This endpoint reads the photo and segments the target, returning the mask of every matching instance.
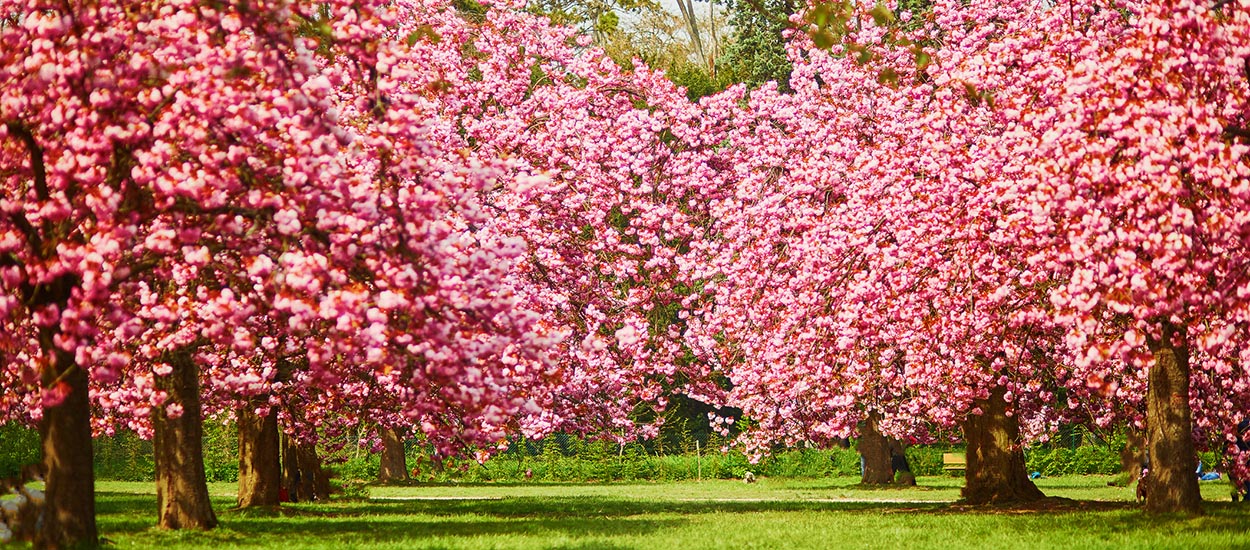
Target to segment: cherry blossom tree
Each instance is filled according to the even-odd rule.
[[[277,354],[249,361],[242,352],[275,348],[265,340],[285,333],[287,350],[301,350],[307,387],[330,385],[350,373],[401,366],[436,397],[476,412],[504,415],[525,403],[501,396],[517,378],[480,375],[499,372],[502,356],[520,356],[539,365],[547,338],[530,329],[534,319],[499,282],[517,248],[505,240],[476,237],[469,226],[483,217],[468,201],[503,171],[432,146],[418,93],[392,94],[393,82],[413,75],[412,45],[395,31],[399,17],[393,5],[329,4],[306,14],[298,6],[241,4],[222,11],[199,6],[115,4],[4,8],[17,17],[4,23],[3,92],[0,101],[3,176],[4,338],[7,374],[34,392],[17,392],[41,423],[51,508],[40,543],[50,547],[94,544],[96,537],[92,499],[89,382],[134,384],[131,393],[185,366],[196,329],[234,341],[220,350],[208,376],[242,385],[273,384],[269,366],[290,360]],[[147,401],[171,419],[187,409],[158,387]],[[195,270],[228,272],[194,285]],[[153,339],[133,347],[113,341],[145,336]],[[253,287],[236,294],[230,286],[249,282]],[[259,365],[262,377],[246,374]]]
[[[987,52],[967,60],[967,82],[992,94],[1008,128],[999,153],[1016,186],[996,189],[1017,205],[1003,219],[1033,251],[1030,263],[1065,275],[1048,293],[1058,322],[1065,328],[1071,378],[1097,391],[1145,400],[1150,460],[1146,509],[1151,512],[1199,512],[1200,498],[1194,475],[1194,438],[1211,431],[1231,433],[1246,402],[1246,227],[1247,131],[1250,50],[1245,47],[1250,7],[1244,2],[1141,2],[1104,9],[1094,6],[1049,10],[1039,22],[1014,31],[994,60]]]

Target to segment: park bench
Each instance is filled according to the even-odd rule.
[[[966,468],[966,455],[955,453],[943,453],[943,470],[950,472],[964,471]]]

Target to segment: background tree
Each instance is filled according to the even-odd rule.
[[[732,81],[746,84],[749,88],[755,88],[767,82],[776,82],[779,89],[784,93],[791,92],[790,81],[791,64],[786,46],[787,39],[791,26],[789,19],[807,6],[794,0],[732,0],[727,6],[731,14],[729,22],[734,31],[717,63]]]

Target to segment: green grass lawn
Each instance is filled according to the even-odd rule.
[[[1229,503],[1227,482],[1203,483],[1207,514],[1197,518],[1151,518],[1139,511],[1130,489],[1106,486],[1109,477],[1076,476],[1038,480],[1045,493],[1079,500],[1044,511],[968,509],[949,504],[958,497],[959,478],[920,478],[921,487],[912,489],[863,489],[853,485],[858,479],[766,480],[750,485],[730,481],[624,484],[554,484],[373,487],[370,501],[334,501],[324,504],[291,504],[278,511],[233,511],[233,484],[211,484],[222,527],[209,533],[165,532],[153,529],[155,502],[151,483],[98,482],[98,516],[102,533],[115,548],[325,548],[560,548],[564,549],[825,548],[1250,548],[1250,506]]]

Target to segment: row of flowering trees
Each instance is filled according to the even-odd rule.
[[[1150,467],[1148,510],[1198,512],[1193,441],[1230,441],[1233,425],[1247,412],[1246,297],[1249,291],[1248,220],[1250,50],[1246,49],[1250,5],[1244,2],[1109,2],[1021,8],[1013,4],[938,2],[923,14],[891,14],[852,5],[817,23],[842,31],[828,51],[791,44],[795,65],[789,98],[754,94],[746,108],[727,100],[718,111],[736,117],[726,148],[735,149],[734,200],[711,214],[722,226],[723,242],[710,243],[708,273],[724,277],[701,310],[695,350],[731,370],[732,398],[760,425],[750,441],[828,441],[870,422],[893,434],[925,437],[932,427],[960,427],[970,450],[965,498],[973,502],[1041,497],[1023,471],[1022,443],[1046,438],[1057,421],[1126,422],[1148,431]]]
[[[1250,262],[1250,2],[1119,2],[1021,7],[1008,3],[935,2],[920,14],[840,2],[791,41],[793,94],[735,88],[694,104],[656,71],[618,67],[578,36],[508,4],[343,1],[322,3],[6,3],[0,11],[0,323],[0,417],[40,424],[51,507],[38,544],[57,547],[95,543],[91,433],[125,423],[155,438],[161,526],[210,528],[216,523],[204,486],[199,423],[204,414],[233,414],[244,440],[240,505],[276,504],[277,418],[304,442],[343,414],[418,433],[441,455],[494,448],[506,435],[582,431],[624,439],[653,434],[668,400],[680,394],[742,409],[752,421],[744,444],[820,442],[868,432],[924,438],[957,426],[970,446],[965,497],[972,503],[1041,498],[1023,472],[1022,445],[1046,438],[1057,422],[1132,423],[1150,431],[1150,511],[1199,511],[1192,443],[1222,436],[1250,406],[1246,350]]]

